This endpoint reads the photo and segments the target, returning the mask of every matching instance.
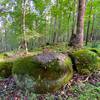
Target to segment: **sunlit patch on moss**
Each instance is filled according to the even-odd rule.
[[[2,53],[1,55],[0,53],[0,61],[1,61],[6,58],[8,58],[8,55],[6,53]]]

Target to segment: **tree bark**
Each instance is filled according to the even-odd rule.
[[[26,8],[27,0],[24,0],[23,3],[22,7],[23,17],[23,29],[24,41],[23,39],[25,47],[25,51],[28,52],[28,47],[26,37],[26,31],[25,27],[26,29],[25,20],[26,16],[25,18],[26,14]]]
[[[4,49],[6,53],[7,50],[7,33],[6,28],[4,33],[5,39],[5,48]]]
[[[57,35],[56,31],[57,19],[55,16],[54,23],[54,28],[53,39],[53,43],[56,43],[56,35]]]
[[[50,24],[49,33],[49,42],[51,45],[52,41],[52,38],[53,30],[52,26],[53,20],[52,16],[50,15],[51,16],[50,20]]]
[[[90,25],[90,18],[88,21],[87,32],[86,37],[86,41],[85,45],[87,46],[89,37],[89,33]]]
[[[92,23],[92,27],[90,37],[90,41],[92,42],[93,41],[94,29],[95,16],[95,15],[94,13]]]
[[[69,41],[70,31],[70,20],[71,14],[69,14],[68,17],[68,30],[67,37],[67,41]]]
[[[90,18],[91,20],[91,15],[93,7],[93,5],[91,1],[90,11],[88,19],[88,23],[87,30],[86,41],[85,45],[87,46],[89,39],[89,33],[91,21]]]
[[[78,12],[77,23],[77,27],[76,34],[72,34],[69,45],[75,47],[75,48],[79,48],[83,47],[83,38],[84,26],[84,22],[85,8],[85,0],[78,0],[79,3],[78,8]]]

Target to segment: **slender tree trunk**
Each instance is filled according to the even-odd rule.
[[[61,19],[62,18],[58,17],[58,31],[57,38],[57,42],[60,42],[59,38],[61,35]],[[61,17],[62,17],[62,16],[61,15]]]
[[[97,15],[93,15],[93,21],[92,26],[91,35],[92,47],[94,47],[96,43],[96,33],[94,31],[94,27],[96,16]]]
[[[7,34],[6,29],[4,33],[5,39],[5,48],[4,49],[6,53],[7,50]]]
[[[52,36],[53,32],[52,27],[52,19],[53,19],[51,15],[50,22],[50,24],[49,35],[50,33],[49,38],[49,42],[52,43]]]
[[[68,28],[67,39],[65,40],[69,41],[70,33],[70,22],[71,12],[68,16]]]
[[[92,7],[92,2],[91,4],[90,11],[88,19],[88,23],[87,30],[86,41],[85,45],[89,44],[88,43],[89,37],[89,33],[91,20],[90,21],[92,11],[93,5]]]
[[[83,38],[84,26],[84,22],[85,8],[85,0],[77,0],[79,1],[78,12],[77,23],[77,27],[76,34],[73,34],[71,37],[69,45],[75,47],[75,48],[79,48],[83,47]]]
[[[4,46],[5,42],[3,41],[5,41],[3,35],[2,38],[2,42],[1,40],[2,44],[1,42],[2,47],[1,45],[2,49],[2,53],[3,52],[5,51],[5,47]]]
[[[57,33],[58,35],[57,31],[58,33],[57,29],[58,23],[57,24],[58,20],[58,16],[57,14],[54,18],[54,32],[53,39],[53,43],[56,43],[57,41]],[[56,7],[58,7],[59,0],[56,0]]]
[[[90,18],[88,21],[87,32],[86,37],[86,41],[85,45],[87,46],[89,37],[89,33],[90,25]]]
[[[75,34],[75,29],[76,23],[75,22],[75,18],[76,16],[74,11],[73,14],[73,19],[72,30],[72,34]]]
[[[92,27],[90,36],[90,40],[92,43],[94,31],[94,25],[95,19],[95,15],[94,13],[92,23]]]
[[[56,25],[57,21],[55,16],[54,23],[54,28],[53,39],[53,43],[57,42],[56,41]]]
[[[26,10],[26,8],[27,0],[23,0],[22,6],[23,18],[23,30],[24,42],[26,52],[28,52],[28,49],[27,40],[26,37],[27,39],[26,35],[26,31],[25,27],[26,29],[25,22]]]

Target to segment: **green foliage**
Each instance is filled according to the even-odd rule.
[[[78,95],[75,96],[77,97],[69,97],[68,100],[72,100],[76,98],[76,100],[99,100],[100,98],[100,94],[99,96],[100,90],[100,86],[96,86],[89,83],[83,83],[83,85],[79,86],[81,85],[74,85],[72,88],[72,92]],[[99,84],[98,82],[97,84]]]
[[[26,4],[27,2],[25,9],[25,37],[23,36],[23,0],[15,0],[15,2],[14,2],[11,0],[1,0],[0,2],[2,7],[1,7],[0,11],[1,10],[0,14],[3,22],[4,22],[1,29],[0,27],[0,40],[3,40],[0,43],[1,49],[2,47],[4,52],[6,46],[7,50],[17,49],[19,47],[21,39],[23,41],[26,36],[27,38],[25,39],[28,43],[28,48],[31,49],[41,46],[41,44],[47,45],[46,44],[47,42],[51,43],[55,42],[54,43],[60,42],[69,41],[72,31],[76,32],[76,25],[77,13],[78,1],[76,0],[33,0],[25,0]],[[99,18],[100,14],[98,13],[100,8],[99,5],[99,1],[97,0],[88,0],[86,3],[85,23],[85,25],[84,29],[85,29],[84,35],[86,36],[88,23],[89,19],[90,20],[90,24],[89,35],[93,33],[95,37],[95,35],[99,36],[100,25],[99,24],[100,20]],[[93,16],[95,16],[95,20],[93,30],[92,29],[93,20]],[[92,10],[91,12],[91,8],[92,6]],[[6,30],[5,32],[2,30]],[[6,36],[3,35],[6,34]],[[31,6],[30,4],[31,1]],[[97,44],[96,42],[96,44],[95,47]],[[6,43],[5,41],[6,39]]]
[[[77,69],[80,74],[91,74],[89,73],[93,72],[97,70],[100,70],[100,62],[99,64],[100,61],[98,55],[95,53],[86,49],[81,49],[83,50],[78,50],[73,53],[74,58],[75,56],[76,65]]]

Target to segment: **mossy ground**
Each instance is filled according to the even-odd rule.
[[[11,62],[6,61],[2,61],[1,63],[0,61],[0,77],[5,78],[7,78],[12,75],[12,72],[13,62],[9,61]]]

